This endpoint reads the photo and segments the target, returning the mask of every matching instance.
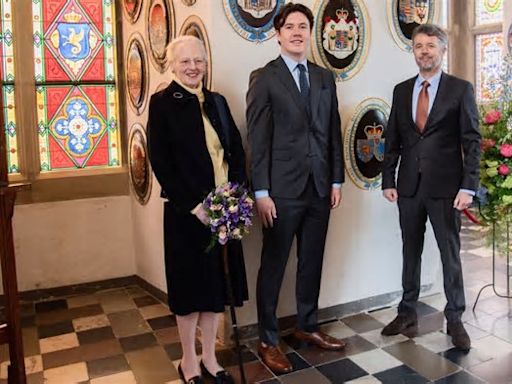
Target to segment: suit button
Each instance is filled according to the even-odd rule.
[[[424,138],[424,136],[420,136],[420,140],[423,140]]]

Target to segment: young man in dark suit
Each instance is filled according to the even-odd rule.
[[[394,90],[392,107],[386,133],[386,143],[382,184],[384,197],[391,202],[398,202],[403,244],[403,267],[402,276],[403,296],[398,308],[398,316],[382,330],[382,335],[395,335],[417,324],[416,305],[420,290],[420,271],[426,221],[428,217],[432,225],[440,252],[443,267],[444,287],[447,303],[444,311],[447,321],[447,333],[451,335],[453,344],[459,349],[469,350],[471,342],[460,318],[465,309],[464,289],[460,256],[460,211],[470,206],[479,182],[480,134],[478,124],[478,115],[472,84],[444,73],[441,68],[447,44],[447,34],[436,25],[425,24],[417,27],[412,34],[414,56],[419,69],[418,75],[397,85]],[[398,179],[395,185],[395,170],[400,159]]]
[[[341,200],[341,184],[344,180],[340,121],[334,77],[330,72],[306,60],[313,23],[313,16],[310,10],[302,4],[287,3],[275,17],[274,23],[281,52],[279,57],[251,74],[247,100],[247,116],[251,161],[252,184],[256,192],[256,202],[258,213],[263,225],[263,247],[257,285],[257,299],[260,343],[258,351],[264,362],[275,372],[289,372],[293,367],[279,348],[279,334],[276,310],[280,288],[293,239],[297,237],[298,264],[296,281],[297,324],[296,337],[326,349],[342,349],[345,343],[320,331],[317,324],[317,313],[324,248],[330,211],[338,206]]]

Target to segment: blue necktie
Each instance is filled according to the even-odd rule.
[[[306,73],[306,69],[304,65],[302,64],[297,64],[297,67],[299,71],[299,79],[300,93],[308,114],[308,118],[310,115],[310,101],[309,97],[310,91],[309,85]]]

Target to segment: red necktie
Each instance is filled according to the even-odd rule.
[[[419,94],[417,105],[416,116],[416,124],[418,128],[420,133],[423,132],[428,116],[429,102],[428,87],[431,85],[426,80],[422,82],[422,88]]]

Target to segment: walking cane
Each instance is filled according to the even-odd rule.
[[[245,372],[243,367],[242,354],[239,338],[235,308],[233,289],[231,279],[228,258],[228,245],[226,244],[222,246],[223,259],[224,263],[224,271],[227,287],[230,309],[232,328],[234,333],[236,350],[237,350],[238,360],[241,382],[242,384],[246,384]]]

